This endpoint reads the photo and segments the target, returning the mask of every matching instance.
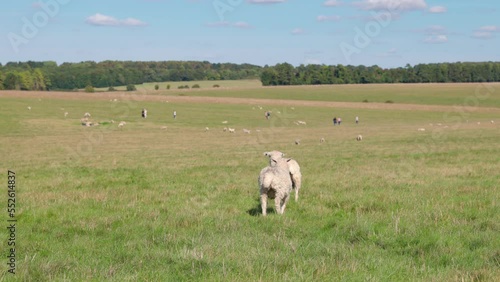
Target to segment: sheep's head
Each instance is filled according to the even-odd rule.
[[[268,152],[265,152],[264,155],[268,157],[269,157],[269,165],[271,166],[275,166],[277,165],[277,161],[285,156],[285,154],[281,152],[277,151],[272,151]]]

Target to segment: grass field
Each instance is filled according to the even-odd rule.
[[[16,275],[8,273],[9,229],[2,228],[2,281],[498,281],[500,274],[500,142],[500,84],[329,86],[263,88],[235,84],[218,90],[163,91],[141,90],[135,93],[66,93],[0,92],[0,152],[4,187],[2,217],[7,228],[7,170],[16,172]],[[283,216],[270,212],[266,218],[259,213],[257,174],[268,163],[262,152],[279,150],[296,159],[302,167],[303,181],[299,202],[291,200]],[[100,126],[82,127],[79,120],[87,111]],[[214,102],[210,97],[240,97],[225,104],[224,99]],[[343,117],[342,126],[332,126],[332,116]],[[236,128],[235,135],[221,131],[224,126]],[[148,119],[140,118],[141,108],[148,108]],[[336,107],[334,102],[354,102],[345,107]],[[293,105],[272,101],[276,99],[294,101]],[[273,112],[269,121],[264,118],[265,109]],[[368,99],[373,108],[364,107],[363,99]],[[363,142],[354,141],[358,134],[363,135]],[[354,116],[359,116],[361,124],[354,124]],[[307,125],[295,125],[298,120],[306,121]],[[173,110],[177,110],[177,120],[171,117]],[[118,127],[119,120],[127,123],[123,128]],[[250,129],[252,134],[244,134],[242,128]]]

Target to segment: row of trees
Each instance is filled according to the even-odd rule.
[[[150,82],[179,81],[208,80],[230,80],[258,78],[262,67],[248,64],[212,63],[207,62],[183,61],[144,62],[128,61],[104,61],[98,63],[91,61],[76,63],[64,63],[58,66],[54,61],[40,62],[27,61],[29,62],[9,62],[4,66],[0,65],[0,83],[4,89],[33,90],[62,89],[80,89],[90,85],[94,87],[110,87],[131,84],[140,84]],[[44,84],[38,83],[40,74],[42,75]]]
[[[500,81],[500,62],[463,63],[459,62],[457,63],[419,64],[412,67],[408,64],[403,68],[398,68],[384,69],[377,66],[349,66],[338,65],[334,66],[320,65],[302,65],[295,67],[287,63],[278,64],[272,67],[264,67],[261,74],[261,81],[264,86],[275,85],[303,85],[326,84],[353,84],[376,83],[426,83],[435,82],[439,83],[452,82],[496,82]]]
[[[260,77],[263,86],[278,85],[348,84],[369,83],[399,83],[460,82],[495,82],[500,81],[500,62],[418,64],[414,66],[407,65],[403,68],[396,68],[384,69],[377,66],[309,65],[302,65],[295,67],[288,63],[284,63],[263,67],[247,64],[216,63],[188,61],[138,62],[130,61],[106,61],[97,63],[92,61],[76,63],[64,63],[58,66],[54,61],[40,62],[27,61],[29,62],[10,62],[4,66],[0,65],[0,89],[35,90],[41,90],[60,89],[64,90],[81,89],[88,86],[97,87],[108,87],[139,84],[150,82],[206,80],[230,80],[256,78]]]

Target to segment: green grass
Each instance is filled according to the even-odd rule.
[[[498,145],[500,112],[477,109],[463,119],[450,121],[446,113],[437,111],[359,109],[271,106],[273,113],[271,121],[264,120],[263,111],[248,104],[169,103],[149,101],[116,102],[88,99],[83,92],[79,99],[4,97],[0,95],[0,151],[4,180],[9,169],[17,173],[17,275],[6,274],[6,227],[0,233],[4,241],[1,281],[397,281],[494,281],[500,277],[500,226],[499,191],[500,149]],[[303,185],[298,202],[291,200],[283,217],[272,212],[265,218],[259,213],[257,174],[267,163],[262,153],[275,148],[298,160],[302,168]],[[232,89],[209,92],[215,95],[246,95],[255,98],[277,91],[274,95],[282,95],[282,89],[257,88],[251,93]],[[308,100],[310,96],[325,97],[325,87],[290,89],[292,99]],[[94,121],[104,122],[101,126],[87,128],[80,126],[80,117],[89,111]],[[485,107],[497,107],[498,92],[481,101]],[[448,104],[441,99],[424,95],[420,104]],[[410,101],[393,93],[387,97],[377,96],[379,100]],[[448,92],[448,101],[464,101],[468,89],[454,97]],[[333,127],[330,120],[335,115],[344,118],[341,126]],[[224,126],[237,128],[235,134],[223,133]],[[401,87],[401,93],[414,93],[413,86]],[[148,120],[140,117],[141,108],[148,108]],[[128,122],[121,130],[116,124],[121,120]],[[297,120],[307,121],[307,126],[294,125]],[[363,134],[363,142],[354,141],[357,134]],[[353,123],[355,115],[361,117],[359,126]],[[176,121],[170,116],[174,108],[178,114]],[[294,145],[294,139],[301,139],[301,146]],[[243,135],[243,127],[253,131]],[[327,141],[319,144],[321,136]]]
[[[266,99],[275,99],[321,101],[352,102],[385,103],[389,101],[398,104],[439,105],[480,106],[500,107],[500,83],[485,84],[471,83],[469,84],[380,84],[358,85],[338,85],[271,87],[236,87],[222,91],[204,88],[192,91],[188,90],[158,91],[163,95],[226,97],[240,97]]]
[[[218,88],[237,87],[242,87],[246,88],[251,87],[259,87],[262,85],[260,80],[253,80],[249,79],[247,80],[220,80],[214,81],[210,80],[198,81],[181,81],[167,82],[147,83],[136,85],[138,91],[165,92],[167,93],[170,91],[178,90],[178,87],[187,85],[191,89],[193,85],[197,84],[201,87],[198,89],[213,89],[214,85],[218,85]],[[127,86],[117,86],[119,87],[113,87],[118,91],[125,91]],[[108,86],[103,88],[96,88],[95,91],[108,91]],[[159,90],[155,90],[155,85],[159,86]],[[170,85],[170,89],[167,91],[167,85]]]

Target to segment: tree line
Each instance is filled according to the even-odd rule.
[[[436,83],[459,82],[496,82],[500,81],[500,62],[459,62],[455,63],[446,63],[420,64],[413,66],[408,64],[404,67],[384,69],[378,66],[371,66],[317,65],[302,65],[295,67],[290,64],[286,63],[277,64],[271,67],[267,66],[263,68],[260,78],[263,86],[284,85],[306,85],[329,84],[355,84],[378,83]]]
[[[260,79],[263,86],[284,85],[348,84],[383,83],[416,83],[477,82],[500,82],[500,62],[469,62],[422,64],[412,66],[408,64],[404,67],[392,68],[382,68],[378,66],[326,65],[302,65],[295,67],[288,63],[280,63],[273,66],[259,66],[248,64],[215,63],[192,61],[161,61],[157,62],[133,61],[116,61],[65,63],[59,65],[52,61],[39,62],[30,61],[26,62],[10,62],[4,65],[0,64],[0,89],[23,90],[65,90],[82,89],[88,87],[109,87],[139,84],[150,82],[212,80]]]
[[[262,67],[249,64],[215,63],[191,61],[163,61],[159,62],[129,61],[110,61],[96,62],[90,61],[75,63],[64,63],[60,65],[52,61],[39,62],[29,61],[27,62],[10,62],[2,66],[0,63],[0,89],[35,90],[66,90],[81,89],[88,86],[97,87],[110,87],[151,82],[180,81],[258,79]]]

